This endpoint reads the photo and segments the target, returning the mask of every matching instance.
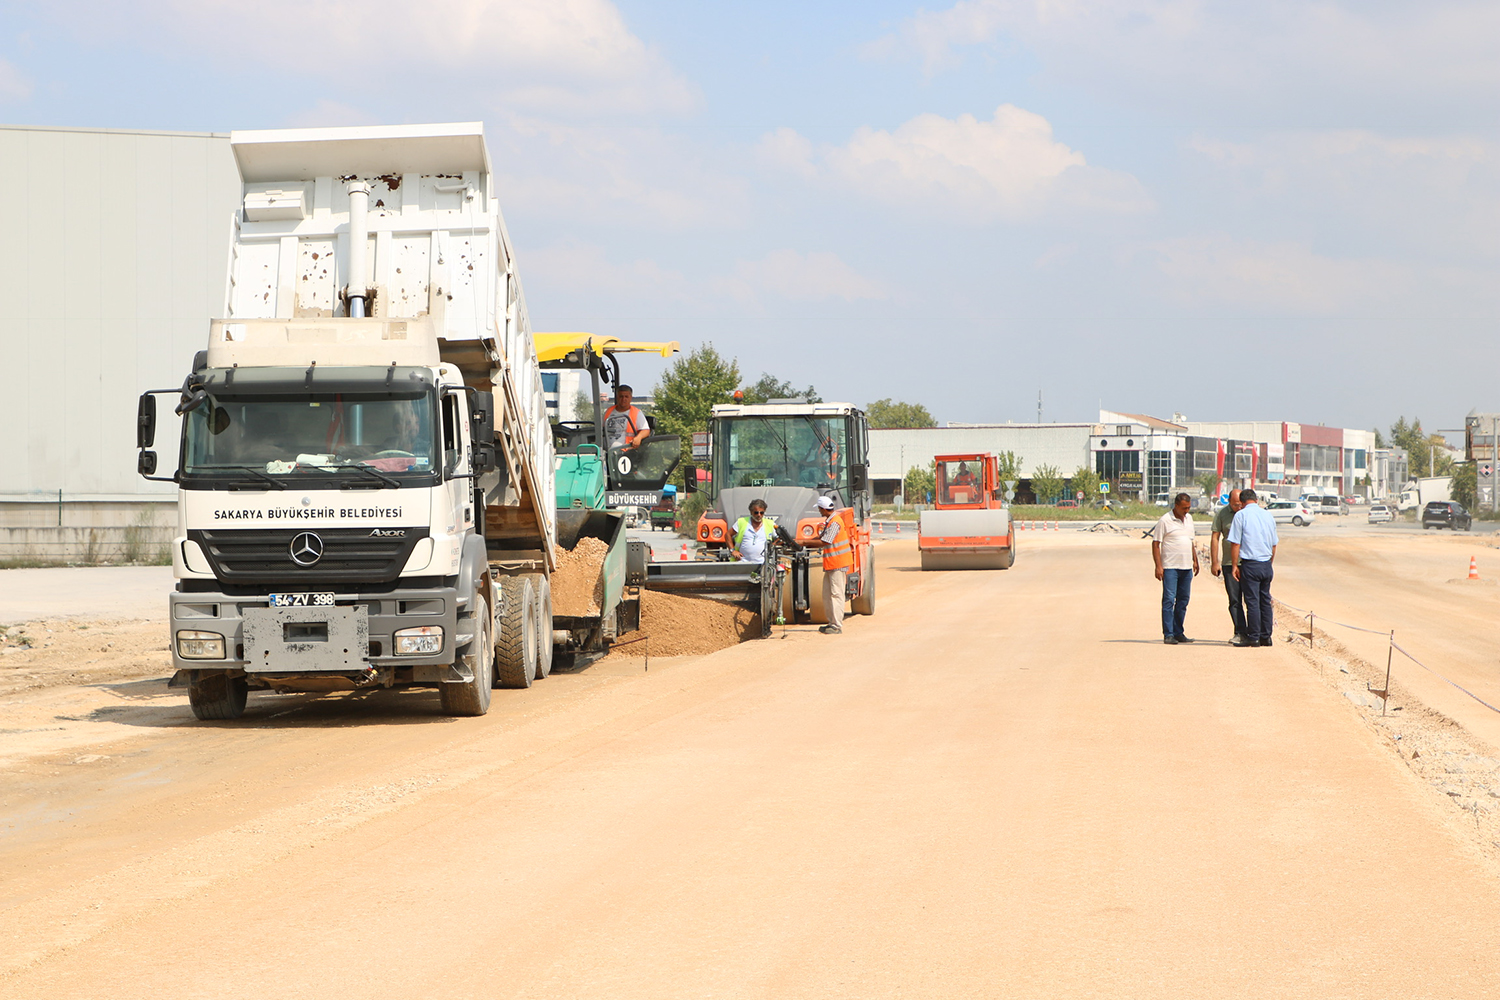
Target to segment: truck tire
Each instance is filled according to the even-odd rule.
[[[220,672],[210,673],[195,670],[189,682],[189,703],[195,717],[200,720],[230,720],[239,718],[245,709],[248,695],[248,683],[244,675],[232,676]]]
[[[445,715],[469,717],[481,716],[487,713],[491,699],[492,678],[495,661],[492,618],[487,601],[482,595],[476,595],[473,616],[460,619],[461,625],[468,624],[473,627],[473,638],[466,647],[467,651],[461,655],[465,665],[472,673],[472,679],[467,682],[442,683],[439,688],[441,707]]]
[[[530,577],[537,597],[536,606],[537,663],[536,678],[541,679],[548,677],[553,666],[552,620],[550,579],[544,574],[535,574]]]
[[[853,613],[863,615],[871,615],[875,614],[876,598],[876,563],[872,545],[867,554],[868,563],[866,577],[863,583],[862,591],[851,600],[851,609]]]
[[[537,675],[536,599],[530,580],[524,576],[508,576],[499,578],[504,602],[499,619],[496,665],[497,686],[504,688],[529,688]]]

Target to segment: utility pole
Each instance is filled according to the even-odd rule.
[[[1043,407],[1043,395],[1042,390],[1040,387],[1038,391],[1037,416],[1037,422],[1039,425],[1042,421]]]

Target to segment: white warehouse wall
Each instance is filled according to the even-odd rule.
[[[10,382],[0,401],[0,498],[63,492],[70,501],[130,495],[175,495],[171,483],[148,483],[137,476],[134,426],[137,396],[144,390],[179,386],[196,351],[206,346],[208,320],[223,313],[232,218],[239,202],[239,180],[226,135],[0,126],[0,347],[0,359]],[[163,472],[175,469],[175,422],[167,405],[157,434]]]
[[[1012,451],[1021,459],[1021,478],[1031,477],[1039,465],[1049,464],[1058,468],[1064,477],[1069,477],[1081,465],[1094,466],[1088,439],[1096,430],[1096,424],[1035,424],[993,425],[915,429],[870,430],[870,479],[900,479],[912,467],[926,468],[936,455]]]

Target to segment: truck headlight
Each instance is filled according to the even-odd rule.
[[[203,631],[179,630],[176,634],[178,656],[185,659],[225,659],[225,639],[221,634]]]
[[[423,626],[399,630],[393,634],[395,655],[428,655],[441,653],[443,645],[443,628],[438,626]]]

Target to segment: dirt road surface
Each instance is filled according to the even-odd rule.
[[[1136,537],[1037,533],[1010,572],[920,574],[910,541],[883,543],[878,616],[849,619],[840,638],[800,629],[705,657],[643,662],[618,657],[498,698],[482,720],[445,720],[428,692],[326,698],[256,695],[239,723],[192,724],[183,697],[154,680],[19,692],[0,705],[0,726],[26,745],[0,768],[0,995],[10,998],[178,997],[839,997],[1479,997],[1499,995],[1500,883],[1466,816],[1421,778],[1291,644],[1245,651],[1214,642],[1223,609],[1205,574],[1188,621],[1195,646],[1163,647],[1149,557]]]

